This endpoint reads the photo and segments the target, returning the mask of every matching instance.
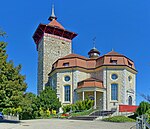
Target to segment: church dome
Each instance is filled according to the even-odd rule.
[[[89,58],[96,58],[100,56],[100,53],[95,47],[93,48],[88,52]]]

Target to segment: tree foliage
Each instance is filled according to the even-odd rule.
[[[51,89],[50,87],[46,87],[40,95],[38,96],[32,93],[25,93],[26,89],[27,89],[27,85],[25,82],[25,76],[21,75],[20,70],[21,72],[21,65],[15,66],[14,65],[13,61],[8,61],[6,52],[6,48],[7,44],[6,43],[1,41],[0,44],[0,111],[3,111],[3,113],[8,115],[11,114],[15,115],[19,113],[20,119],[32,119],[43,116],[43,114],[46,114],[46,116],[49,116],[51,112],[49,111],[52,111],[52,113],[60,108],[61,104],[58,99],[56,95],[56,92]],[[0,31],[0,37],[4,37],[5,36],[5,32]]]
[[[21,65],[19,65],[15,67],[13,61],[7,61],[6,46],[8,45],[4,42],[0,42],[0,108],[10,108],[12,107],[17,108],[19,107],[19,103],[22,101],[23,95],[27,87],[26,83],[25,82],[25,76],[21,75],[20,73],[21,69]],[[1,31],[0,36],[3,36],[4,33],[3,34]]]
[[[38,115],[37,99],[36,95],[30,92],[31,93],[25,93],[23,98],[20,104],[21,106],[22,111],[21,111],[19,115],[20,119],[35,119]]]
[[[149,108],[150,110],[150,104],[147,102],[142,101],[136,111],[137,114],[140,115],[141,115],[145,114],[148,110]]]
[[[45,111],[48,109],[53,110],[51,109],[56,110],[58,111],[58,110],[61,106],[61,102],[60,104],[58,97],[57,99],[56,91],[52,90],[48,85],[47,87],[46,85],[45,90],[43,90],[40,94],[37,99],[38,101],[38,106],[40,107]]]

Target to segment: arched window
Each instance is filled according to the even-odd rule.
[[[118,84],[111,84],[111,100],[118,100]]]
[[[132,105],[132,97],[130,95],[128,98],[128,105]]]
[[[64,100],[68,102],[70,101],[70,85],[65,85],[64,88]]]

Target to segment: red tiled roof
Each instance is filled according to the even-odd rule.
[[[95,59],[90,58],[86,58],[86,57],[78,55],[79,54],[70,54],[64,57],[58,59],[53,65],[53,70],[58,69],[65,68],[69,68],[78,67],[83,68],[88,70],[92,70],[102,66],[126,66],[136,71],[134,64],[134,62],[125,56],[118,53],[114,51],[112,51],[107,54],[103,56],[99,57]],[[66,62],[68,65],[69,66],[64,65]]]
[[[88,59],[86,57],[78,55],[78,54],[71,53],[71,54],[65,56],[61,58],[58,59],[66,59],[71,58],[75,58]]]
[[[113,50],[108,53],[104,55],[112,55],[110,56],[116,55],[114,56],[119,55],[117,56],[121,56],[123,55],[118,53]]]
[[[105,88],[103,86],[103,82],[97,79],[93,78],[90,78],[86,79],[80,82],[78,82],[78,88],[83,88],[92,87]]]
[[[65,28],[58,22],[54,19],[48,24],[48,25],[56,27],[63,29]]]

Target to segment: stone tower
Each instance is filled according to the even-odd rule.
[[[77,36],[77,34],[73,32],[71,32],[65,29],[57,20],[57,18],[54,13],[54,5],[52,8],[52,13],[48,20],[50,20],[50,23],[48,24],[39,24],[38,28],[36,30],[33,36],[34,42],[36,43],[38,54],[38,76],[37,89],[38,95],[45,87],[45,86],[48,82],[48,75],[50,72],[52,68],[52,64],[58,59],[71,53],[72,51],[72,39]]]

